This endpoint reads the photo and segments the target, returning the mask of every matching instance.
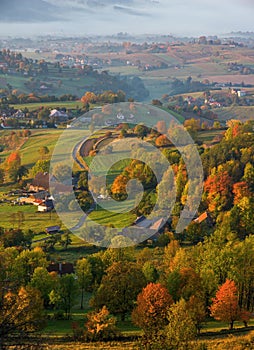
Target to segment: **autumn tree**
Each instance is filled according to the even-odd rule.
[[[217,320],[229,323],[229,329],[232,330],[234,325],[234,322],[240,318],[240,310],[238,304],[237,288],[234,281],[227,279],[225,283],[221,286],[219,288],[216,294],[215,298],[212,299],[212,304],[210,308],[211,316]]]
[[[170,140],[168,139],[166,135],[161,135],[157,137],[155,143],[157,147],[159,147],[170,146],[171,144]]]
[[[132,311],[136,299],[138,294],[139,294],[146,283],[145,278],[142,272],[135,263],[125,262],[118,262],[111,265],[107,270],[106,275],[102,279],[101,284],[98,290],[95,295],[92,303],[96,308],[100,308],[105,305],[106,305],[110,312],[117,315],[118,314],[120,315],[122,320],[124,321],[127,313]]]
[[[19,178],[18,173],[21,166],[21,157],[19,152],[17,151],[13,151],[6,160],[5,165],[5,169],[10,179],[15,182]]]
[[[179,296],[187,301],[194,295],[198,296],[201,300],[203,297],[202,282],[200,276],[196,273],[194,269],[190,267],[185,267],[181,269],[180,268],[179,274],[180,272],[180,281]]]
[[[184,125],[185,128],[189,131],[195,131],[195,132],[199,130],[200,130],[201,126],[200,125],[200,120],[198,119],[193,118],[185,120]]]
[[[87,320],[85,324],[85,337],[88,339],[86,340],[95,341],[111,340],[117,337],[119,334],[116,327],[116,318],[112,316],[111,316],[106,306],[103,306],[102,309],[97,312],[96,311],[90,312],[86,315]]]
[[[111,192],[115,199],[122,199],[127,197],[126,187],[129,180],[128,177],[127,177],[123,175],[118,175],[115,179],[111,187]]]
[[[22,337],[26,336],[32,332],[37,331],[42,329],[45,325],[43,311],[43,301],[39,291],[30,287],[22,287],[16,292],[10,290],[3,295],[0,306],[0,341],[1,347],[7,341],[13,340],[13,335],[18,336],[19,342],[20,344]]]
[[[138,296],[137,300],[137,304],[136,308],[132,311],[132,319],[134,323],[138,326],[143,329],[145,337],[151,338],[167,324],[167,316],[168,310],[170,306],[173,302],[172,298],[165,287],[158,283],[159,284],[149,283]]]
[[[234,204],[238,204],[240,200],[241,200],[245,197],[250,197],[251,195],[251,191],[250,193],[249,187],[247,183],[248,182],[243,181],[242,182],[238,182],[234,184],[233,185],[234,203]]]
[[[82,96],[81,101],[84,105],[92,103],[95,103],[97,99],[97,96],[92,92],[88,92],[90,91],[86,92],[84,96]]]
[[[225,210],[229,208],[232,202],[232,180],[230,176],[227,171],[222,171],[214,169],[211,175],[206,180],[204,188],[209,210],[212,212],[218,212],[222,210]]]

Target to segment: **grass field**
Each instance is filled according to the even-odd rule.
[[[68,109],[74,109],[77,107],[79,108],[83,106],[82,102],[80,101],[59,101],[54,102],[48,102],[30,103],[20,104],[10,105],[16,109],[22,109],[26,108],[30,111],[38,110],[39,108],[43,106],[43,107],[53,109],[59,107],[64,107]]]
[[[49,159],[54,149],[56,143],[61,134],[62,134],[63,130],[53,129],[54,130],[40,131],[32,131],[32,134],[27,141],[22,147],[20,150],[22,160],[22,164],[28,167],[29,167],[33,166],[36,161],[40,159],[40,154],[39,156],[38,150],[43,146],[47,146],[50,152],[48,156]]]
[[[252,106],[234,106],[230,107],[224,107],[217,110],[216,111],[219,117],[219,120],[223,120],[236,119],[241,121],[244,122],[248,120],[254,120],[254,107]]]
[[[4,228],[18,228],[19,224],[17,219],[14,219],[14,214],[17,214],[19,212],[23,213],[24,217],[20,226],[20,228],[26,230],[30,229],[37,233],[44,231],[46,227],[56,225],[60,225],[61,227],[61,222],[59,218],[56,213],[52,212],[52,213],[37,213],[37,207],[32,205],[28,205],[20,206],[15,205],[11,206],[10,204],[0,204],[0,226]]]
[[[225,131],[223,130],[209,130],[207,131],[199,131],[197,136],[197,140],[200,141],[202,141],[204,143],[208,143],[212,141],[216,136],[222,135]]]

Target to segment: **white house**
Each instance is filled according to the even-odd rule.
[[[238,96],[239,98],[242,97],[246,96],[246,91],[240,90],[238,90],[237,94],[238,92]]]

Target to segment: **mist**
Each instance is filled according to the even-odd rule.
[[[195,36],[206,34],[221,34],[233,31],[253,31],[254,6],[252,1],[246,0],[241,1],[215,0],[211,2],[196,0],[189,1],[185,0],[161,0],[157,2],[149,0],[120,0],[116,1],[90,0],[86,1],[70,0],[61,1],[57,0],[18,0],[0,1],[0,35],[22,36],[43,35],[78,35],[101,34],[112,34],[120,32],[127,32],[133,34],[153,33]]]

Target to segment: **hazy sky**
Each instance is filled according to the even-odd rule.
[[[120,32],[127,32],[135,34],[150,33],[158,33],[183,35],[220,34],[241,30],[242,31],[254,31],[253,19],[254,17],[254,0],[202,0],[159,0],[157,1],[145,0],[54,0],[45,0],[57,6],[61,6],[63,13],[51,9],[48,13],[42,14],[42,21],[35,20],[27,8],[27,15],[23,17],[23,23],[18,23],[13,19],[8,18],[6,22],[1,21],[0,15],[0,35],[11,35],[52,34],[78,34],[82,35],[91,34],[110,34]],[[11,0],[5,3],[6,8],[2,4],[6,0],[0,0],[0,12],[4,13],[7,6],[11,6]],[[49,14],[53,17],[61,14],[62,19],[57,21],[47,21]],[[11,8],[15,14],[15,6]],[[34,0],[35,7],[38,0]],[[63,4],[67,5],[63,10]],[[78,5],[80,10],[75,9]],[[20,4],[23,0],[18,0]]]

